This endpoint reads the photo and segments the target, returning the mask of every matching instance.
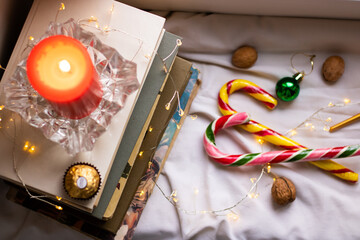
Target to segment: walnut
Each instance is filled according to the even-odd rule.
[[[233,54],[232,59],[232,64],[237,67],[242,68],[248,68],[252,66],[256,62],[257,58],[257,53],[256,49],[250,46],[241,46],[243,47],[239,47]]]
[[[294,184],[288,179],[284,177],[277,177],[274,182],[271,191],[272,197],[277,204],[281,205],[285,205],[295,200],[296,196],[296,190]]]
[[[342,75],[344,72],[345,64],[343,58],[342,58],[339,56],[329,56],[325,61],[322,67],[322,72],[324,79],[330,82],[334,82],[338,80]]]

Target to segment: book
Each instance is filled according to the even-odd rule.
[[[180,105],[184,112],[184,116],[179,112],[175,112],[169,123],[151,160],[148,165],[148,167],[140,182],[135,194],[127,211],[123,219],[119,230],[120,238],[128,239],[132,238],[142,213],[155,185],[154,184],[157,180],[164,166],[165,162],[168,157],[183,123],[189,111],[192,102],[196,95],[201,82],[198,78],[199,71],[193,67],[191,69],[192,73],[191,77],[180,99]]]
[[[174,64],[172,71],[170,72],[169,79],[165,86],[169,91],[163,92],[162,97],[159,101],[158,106],[155,111],[154,116],[157,116],[152,119],[150,125],[153,131],[148,131],[140,146],[140,150],[142,154],[137,155],[135,162],[132,167],[127,181],[119,202],[115,205],[116,209],[114,216],[106,226],[112,227],[112,231],[116,231],[120,226],[120,222],[123,218],[134,196],[141,179],[144,175],[146,170],[153,155],[173,114],[169,114],[169,112],[173,113],[176,111],[181,111],[178,108],[178,99],[173,98],[175,91],[178,91],[179,95],[182,95],[189,81],[192,74],[191,69],[192,64],[188,61],[181,58],[177,57]],[[168,109],[165,107],[173,97],[172,103]],[[116,188],[115,193],[120,190]],[[111,201],[109,207],[112,204]]]
[[[123,217],[118,216],[118,212],[123,203],[120,201],[116,210],[115,217],[107,221],[102,221],[94,217],[89,214],[67,206],[64,207],[63,211],[57,211],[54,207],[37,200],[31,199],[24,189],[16,185],[12,184],[8,192],[7,197],[9,200],[22,205],[41,214],[49,217],[78,231],[97,239],[114,239],[115,236],[119,228],[123,221]],[[170,137],[180,130],[177,124],[181,124],[181,121],[177,120],[170,114],[171,121],[164,128],[166,127],[165,134],[162,135],[161,139],[162,147],[157,147],[157,152],[163,150],[165,145],[171,146],[170,143],[174,141],[176,137]],[[196,93],[198,86],[198,82],[189,81],[185,90],[186,94],[183,94],[181,100],[184,112],[188,111],[190,104]],[[131,199],[134,204],[139,202],[139,198],[135,197]],[[168,154],[165,154],[161,161],[163,165]],[[159,163],[159,159],[148,159],[148,161],[155,162]],[[140,181],[148,181],[148,178],[144,177]],[[134,229],[134,225],[129,228],[132,232]],[[180,119],[184,119],[186,115],[185,113]],[[145,202],[141,206],[143,210],[146,202]],[[129,209],[133,212],[133,205]],[[187,97],[188,98],[187,102],[183,99]],[[171,147],[169,147],[166,152],[169,152]],[[156,152],[154,156],[160,156]],[[192,84],[193,90],[189,89]],[[156,174],[158,174],[160,169],[159,167]],[[165,87],[163,92],[166,92],[166,85]],[[153,120],[157,118],[154,114]],[[170,139],[170,141],[166,141],[165,139]],[[179,113],[175,112],[174,116]],[[191,90],[191,94],[187,93]],[[174,64],[173,71],[174,70],[175,66]],[[197,77],[197,71],[195,73]],[[192,76],[195,76],[193,72]],[[170,111],[166,111],[168,114]],[[149,174],[144,176],[150,176]],[[147,194],[146,201],[148,196]]]
[[[0,170],[0,177],[18,184],[20,182],[13,168],[13,154],[18,162],[19,172],[28,187],[44,195],[55,197],[59,196],[63,197],[63,201],[85,211],[91,212],[99,199],[102,190],[92,199],[85,201],[74,200],[67,196],[63,188],[62,183],[64,173],[69,166],[76,162],[88,162],[95,166],[99,171],[102,178],[102,183],[106,185],[107,178],[113,161],[132,111],[141,89],[129,96],[124,107],[113,119],[107,130],[96,142],[94,149],[90,152],[81,153],[72,158],[61,146],[46,139],[39,130],[29,126],[17,115],[5,108],[1,113],[4,134],[0,134],[0,150],[3,155]],[[112,0],[101,1],[97,0],[90,0],[64,1],[66,9],[57,14],[59,8],[57,1],[35,0],[14,49],[0,84],[7,83],[15,70],[17,63],[24,57],[24,51],[27,47],[29,35],[36,39],[44,34],[49,22],[54,20],[58,14],[57,22],[64,22],[70,18],[81,19],[88,18],[95,15],[100,20],[117,30],[106,35],[95,33],[104,43],[115,48],[125,59],[130,59],[137,64],[137,78],[142,86],[155,55],[164,31],[163,27],[165,19],[143,11]],[[21,149],[25,142],[29,142],[36,147],[37,151],[29,156]],[[13,150],[14,143],[12,139],[16,135],[15,150]],[[0,105],[3,105],[4,99],[0,99]],[[110,14],[109,9],[113,9]]]
[[[157,55],[153,62],[140,94],[125,130],[123,141],[121,142],[116,154],[115,159],[111,168],[107,182],[102,193],[102,195],[98,204],[93,210],[92,215],[100,219],[107,219],[111,218],[115,210],[115,208],[111,206],[116,206],[126,182],[128,174],[132,166],[139,151],[139,147],[149,126],[152,117],[158,104],[161,95],[164,89],[165,84],[168,80],[168,74],[171,70],[177,53],[177,39],[181,39],[179,37],[166,31],[157,51]],[[168,70],[167,72],[163,70],[164,64],[166,65]],[[167,58],[165,57],[169,56],[164,63],[162,59]],[[117,189],[116,194],[114,193],[114,189]],[[109,205],[110,199],[111,200],[110,208]]]

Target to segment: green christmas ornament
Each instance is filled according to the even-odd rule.
[[[286,77],[282,78],[277,82],[276,87],[276,93],[279,99],[280,99],[287,102],[294,100],[299,95],[300,89],[300,84],[301,80],[305,77],[303,76],[308,75],[313,71],[314,67],[314,63],[313,59],[315,58],[315,55],[308,54],[304,53],[296,53],[294,54],[293,54],[290,60],[291,65],[293,69],[296,73],[291,77]],[[294,67],[293,60],[294,56],[299,55],[297,54],[301,54],[309,58],[311,66],[311,69],[309,73],[305,73],[304,71],[299,71]]]
[[[299,95],[300,89],[299,83],[300,83],[304,76],[304,72],[299,72],[290,77],[285,77],[279,80],[276,85],[276,93],[278,97],[282,100],[287,102],[293,100]]]

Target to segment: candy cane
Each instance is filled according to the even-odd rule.
[[[249,166],[256,165],[260,165],[268,163],[293,162],[313,161],[326,159],[329,158],[345,158],[360,155],[360,145],[355,145],[331,148],[307,149],[293,150],[273,151],[262,153],[256,153],[232,155],[226,154],[222,152],[216,147],[215,140],[215,136],[218,131],[235,125],[247,124],[250,120],[248,113],[243,112],[221,117],[209,124],[203,139],[206,152],[212,159],[221,164],[231,166],[241,166],[245,165]]]
[[[219,93],[218,100],[219,108],[223,115],[227,115],[236,113],[236,111],[230,107],[228,99],[230,94],[238,90],[241,90],[262,102],[270,109],[276,108],[277,103],[276,99],[270,94],[255,84],[249,81],[241,79],[236,79],[224,84]],[[266,141],[280,147],[288,150],[307,149],[305,146],[301,145],[293,140],[284,136],[277,132],[253,120],[251,120],[246,123],[239,125],[244,130],[261,137]],[[349,182],[357,182],[358,178],[358,174],[347,168],[331,160],[322,160],[324,161],[310,162],[310,163],[336,176]]]

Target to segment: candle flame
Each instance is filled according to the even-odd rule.
[[[66,60],[63,60],[59,62],[59,67],[62,72],[69,72],[71,69],[70,63]]]

